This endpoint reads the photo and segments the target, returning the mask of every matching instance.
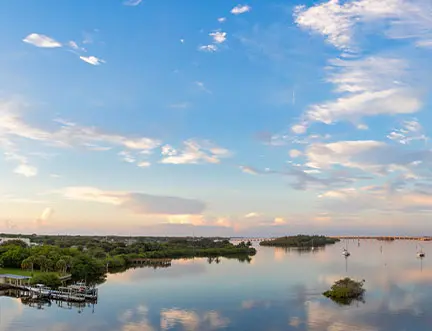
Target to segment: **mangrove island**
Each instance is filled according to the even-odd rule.
[[[343,279],[337,281],[332,285],[331,289],[323,293],[323,295],[331,299],[337,303],[345,305],[351,304],[351,302],[355,300],[359,301],[363,301],[363,296],[365,291],[363,287],[364,283],[364,280],[360,282],[355,281],[347,277]]]
[[[287,236],[274,239],[270,240],[261,241],[260,244],[262,246],[285,247],[293,247],[304,248],[321,247],[329,244],[333,244],[339,241],[339,239],[322,236],[315,235],[311,236],[307,235],[297,235],[295,236]]]

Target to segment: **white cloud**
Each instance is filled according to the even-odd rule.
[[[122,160],[128,163],[135,163],[136,161],[136,160],[130,152],[126,151],[122,151],[117,154],[122,158]]]
[[[313,144],[306,149],[305,154],[307,161],[306,165],[316,169],[331,169],[335,167],[339,168],[341,167],[354,169],[377,176],[402,173],[405,179],[430,178],[431,174],[429,169],[432,165],[432,151],[425,149],[419,149],[417,150],[399,145],[389,145],[384,142],[370,140],[368,141],[343,141],[325,144],[319,143]]]
[[[94,56],[84,57],[86,56],[80,56],[79,58],[85,62],[87,63],[96,66],[105,63],[105,61]]]
[[[20,174],[28,176],[34,175],[38,172],[34,167],[30,166],[26,157],[19,154],[17,150],[16,143],[20,142],[24,139],[45,144],[46,145],[58,147],[83,147],[89,150],[98,151],[104,151],[108,150],[113,146],[119,146],[131,151],[143,153],[149,153],[154,149],[160,146],[161,142],[158,140],[145,137],[132,137],[109,133],[104,132],[94,127],[81,126],[75,123],[59,119],[55,121],[59,126],[48,131],[34,127],[24,121],[20,114],[25,104],[16,100],[0,100],[0,146],[5,152],[5,156],[6,160],[18,162],[21,165],[15,171]],[[101,146],[98,144],[109,145],[107,146]]]
[[[365,116],[385,115],[408,114],[416,112],[421,108],[421,103],[413,89],[401,82],[407,72],[407,64],[402,60],[393,58],[369,57],[365,59],[348,61],[339,59],[331,61],[330,73],[327,81],[335,85],[335,91],[342,95],[335,100],[313,105],[307,110],[305,116],[308,121],[315,121],[330,124],[345,120],[355,123]]]
[[[302,152],[298,150],[294,149],[289,151],[289,156],[292,158],[296,158],[302,155]]]
[[[329,0],[328,2],[320,3],[311,7],[299,6],[295,9],[295,19],[297,24],[301,27],[309,29],[326,37],[329,43],[333,44],[337,48],[348,50],[355,48],[355,33],[364,25],[371,25],[377,21],[381,21],[386,23],[384,30],[382,25],[377,26],[379,32],[383,31],[386,37],[398,39],[407,38],[416,40],[418,46],[422,46],[430,40],[432,36],[432,22],[429,14],[432,9],[432,4],[426,0],[413,1],[403,0],[383,0],[379,1],[371,0],[362,0],[341,2],[336,0]]]
[[[123,2],[124,5],[129,6],[135,6],[139,5],[142,1],[143,0],[127,0]]]
[[[226,21],[226,18],[225,17],[221,17],[217,19],[218,21],[218,22],[222,23]]]
[[[149,167],[151,164],[151,163],[147,161],[143,161],[139,163],[138,162],[138,167],[145,168],[145,167]]]
[[[401,128],[393,130],[387,137],[391,140],[398,142],[402,144],[408,144],[414,141],[420,140],[427,141],[428,137],[425,135],[424,130],[420,123],[416,119],[408,121],[404,121]]]
[[[117,191],[106,191],[93,187],[67,187],[58,192],[68,199],[80,201],[94,202],[112,205],[128,209],[138,214],[155,215],[195,215],[200,214],[204,211],[206,207],[205,203],[200,200],[166,196],[159,196],[140,193]]]
[[[162,149],[162,155],[164,156],[161,161],[161,163],[170,164],[188,164],[211,163],[220,163],[221,159],[228,157],[232,154],[228,150],[217,146],[210,142],[205,140],[201,141],[191,139],[184,142],[184,150],[176,151],[170,147],[171,146]]]
[[[231,11],[232,14],[237,15],[242,14],[248,12],[252,9],[250,6],[246,5],[236,5]]]
[[[213,39],[214,43],[216,43],[220,44],[226,41],[226,38],[227,34],[228,33],[219,31],[215,31],[209,34]]]
[[[36,167],[26,164],[20,164],[14,169],[14,173],[27,177],[33,177],[37,175],[38,171]]]
[[[210,44],[208,45],[203,45],[198,47],[198,50],[206,52],[211,52],[209,53],[215,52],[219,49],[218,48],[216,45]]]
[[[355,213],[368,210],[395,211],[399,212],[404,211],[409,212],[413,212],[425,210],[432,211],[432,198],[430,194],[417,193],[406,189],[390,191],[385,187],[378,187],[347,188],[327,191],[320,196],[321,200],[321,207],[327,210],[335,212],[340,212]]]
[[[368,130],[369,128],[367,125],[363,124],[358,124],[357,127],[357,129],[362,130]]]
[[[27,43],[31,44],[37,47],[46,48],[57,48],[62,47],[62,44],[48,36],[40,34],[34,33],[32,33],[23,39],[24,42]]]
[[[254,212],[252,212],[247,214],[243,217],[248,218],[253,218],[261,216],[259,215],[261,214]]]
[[[295,133],[298,134],[302,134],[306,132],[307,128],[307,124],[298,124],[293,126],[292,126],[291,130]]]
[[[161,147],[161,154],[164,156],[173,156],[178,154],[177,150],[172,147],[172,146],[167,144]]]

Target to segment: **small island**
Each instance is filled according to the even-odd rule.
[[[363,296],[365,291],[363,287],[364,283],[364,280],[360,282],[355,281],[347,277],[343,279],[337,281],[332,285],[331,289],[323,293],[323,295],[331,299],[335,302],[339,304],[347,305],[351,304],[353,300],[359,301],[363,301]]]
[[[287,236],[274,239],[270,240],[261,241],[260,244],[262,246],[285,247],[310,248],[315,247],[321,247],[329,244],[333,244],[339,241],[339,239],[322,236],[315,235],[311,236],[307,235],[297,235],[295,236]]]

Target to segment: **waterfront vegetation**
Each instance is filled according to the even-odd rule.
[[[62,240],[60,236],[44,236],[39,246],[29,247],[22,241],[16,240],[6,242],[0,246],[0,272],[32,276],[37,280],[44,277],[57,278],[61,276],[70,274],[74,279],[91,280],[101,279],[108,271],[124,270],[132,265],[134,259],[182,258],[201,257],[215,258],[220,257],[238,258],[244,261],[257,252],[250,244],[242,242],[237,245],[232,244],[226,239],[202,238],[165,238],[158,240],[146,240],[142,238],[112,239],[101,237],[94,237],[68,236],[66,240]],[[50,283],[57,283],[51,279]]]
[[[283,247],[295,247],[304,248],[319,247],[324,246],[329,244],[333,244],[339,241],[339,239],[322,236],[315,235],[311,236],[307,235],[298,235],[294,236],[287,236],[274,239],[270,240],[261,241],[260,245],[264,246]]]
[[[365,291],[363,287],[364,284],[364,280],[360,282],[351,279],[347,277],[337,281],[332,285],[331,289],[323,293],[323,295],[331,299],[337,303],[345,305],[350,304],[355,300],[359,301],[363,301],[363,296]]]

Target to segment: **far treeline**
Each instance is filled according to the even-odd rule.
[[[112,239],[104,237],[58,236],[31,237],[32,242],[40,243],[38,246],[28,247],[25,242],[18,239],[9,241],[0,245],[0,268],[20,268],[36,274],[42,273],[54,273],[58,275],[71,274],[74,279],[98,279],[104,276],[107,272],[123,270],[131,266],[135,258],[169,258],[173,259],[180,258],[203,257],[213,258],[220,257],[238,258],[246,261],[250,255],[255,255],[256,251],[249,243],[242,242],[236,245],[232,244],[226,239],[217,240],[206,238],[161,238],[152,240],[141,238],[120,238]]]
[[[278,238],[271,240],[261,241],[260,244],[262,246],[285,247],[301,247],[306,248],[317,247],[321,247],[329,244],[333,244],[341,240],[338,239],[322,236],[315,235],[311,236],[307,235],[298,235],[294,236],[287,236]]]

